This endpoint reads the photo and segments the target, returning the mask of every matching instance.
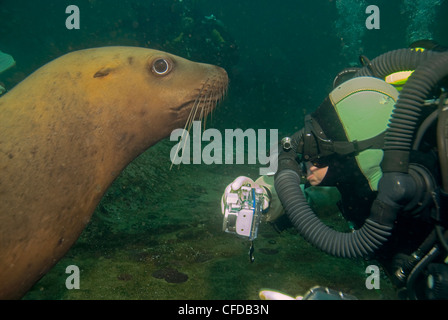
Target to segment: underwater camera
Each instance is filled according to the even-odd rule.
[[[263,198],[263,191],[259,188],[253,188],[246,186],[242,186],[236,193],[230,193],[227,197],[225,205],[225,212],[223,222],[223,231],[234,234],[252,241],[257,238],[259,224],[261,219]]]

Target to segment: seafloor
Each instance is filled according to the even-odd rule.
[[[336,258],[319,251],[304,240],[292,229],[279,234],[268,224],[263,224],[255,243],[255,262],[250,264],[248,254],[249,242],[222,231],[222,216],[220,212],[220,198],[226,185],[239,175],[258,177],[258,167],[246,165],[181,165],[170,170],[169,151],[175,143],[165,140],[149,150],[130,164],[108,191],[81,237],[64,258],[28,292],[24,299],[259,299],[258,294],[262,288],[276,289],[291,295],[301,295],[314,286],[319,285],[343,291],[360,299],[396,299],[396,293],[383,272],[380,281],[380,289],[366,289],[366,266],[375,262]],[[333,202],[339,195],[330,190],[321,191],[317,188],[312,200],[320,204],[317,212],[323,220],[337,229],[346,229],[344,221],[337,213],[336,205],[323,200],[329,191]],[[65,272],[68,265],[77,265],[80,270],[80,289],[67,289],[65,283],[68,276]]]

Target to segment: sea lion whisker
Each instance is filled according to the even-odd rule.
[[[182,144],[182,149],[185,149],[186,143],[187,143],[186,136],[191,130],[197,111],[199,107],[202,94],[203,91],[205,87],[209,80],[208,78],[204,83],[200,89],[198,94],[195,100],[188,116],[184,127],[183,132],[174,155],[175,158],[174,158],[170,167],[170,171],[172,169],[174,162],[176,162],[178,155],[178,153]]]
[[[188,130],[189,132],[194,121],[194,119],[196,119],[198,108],[199,110],[201,106],[201,102],[203,95],[203,91],[208,81],[208,78],[207,80],[202,87],[197,97],[190,113],[190,116],[188,120],[190,122]],[[201,111],[202,113],[202,109],[201,107]]]
[[[193,102],[183,130],[182,135],[179,141],[170,169],[171,170],[179,155],[178,155],[180,148],[184,149],[187,145],[188,141],[186,138],[191,130],[191,129],[196,118],[203,123],[203,130],[205,130],[207,123],[207,116],[210,114],[212,118],[212,113],[216,106],[223,98],[227,91],[227,85],[223,85],[223,79],[219,78],[220,79],[215,78],[213,79],[207,78],[199,89],[196,97]]]
[[[209,91],[209,95],[207,99],[205,99],[204,106],[202,112],[204,126],[204,130],[206,128],[207,116],[212,113],[213,110],[219,100],[219,95],[217,99],[216,98],[216,88],[215,84],[218,81],[214,80],[211,85],[211,90]]]
[[[211,91],[211,95],[209,101],[208,99],[208,104],[206,108],[207,114],[210,114],[212,119],[213,112],[216,106],[218,105],[222,98],[223,91],[223,87],[222,82],[215,79],[213,83],[213,87]]]
[[[199,120],[203,119],[206,114],[204,113],[205,105],[207,101],[208,97],[207,99],[208,93],[211,97],[213,91],[208,89],[212,86],[208,83],[210,79],[207,79],[204,83],[198,95],[196,107],[194,111],[193,121],[195,119],[196,119],[198,109],[200,109],[199,118]]]
[[[205,129],[206,119],[206,117],[208,110],[207,110],[209,98],[211,96],[212,92],[211,90],[208,90],[208,95],[207,93],[202,97],[201,102],[202,103],[200,112],[199,117],[199,121],[203,121],[204,125],[204,129]]]

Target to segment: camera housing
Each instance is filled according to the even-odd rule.
[[[223,231],[235,234],[240,237],[245,238],[251,241],[257,238],[259,224],[260,222],[263,209],[262,207],[263,201],[263,190],[260,188],[254,188],[247,186],[243,186],[235,192],[229,193],[226,198],[224,218],[223,221]]]

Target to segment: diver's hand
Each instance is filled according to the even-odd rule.
[[[261,300],[302,300],[303,298],[302,296],[298,296],[294,297],[289,295],[287,295],[278,291],[272,290],[263,290],[259,292],[259,296]]]
[[[225,190],[221,200],[221,204],[222,214],[225,215],[225,209],[227,201],[229,194],[238,194],[238,197],[240,197],[241,193],[240,191],[242,186],[245,186],[261,190],[263,194],[263,211],[267,211],[269,207],[270,202],[270,198],[266,189],[260,186],[256,183],[250,178],[243,176],[239,176],[241,177],[236,178],[232,183],[227,186]]]

